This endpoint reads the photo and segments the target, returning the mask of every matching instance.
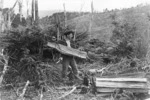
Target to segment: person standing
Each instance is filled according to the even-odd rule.
[[[74,75],[76,79],[82,80],[79,76],[79,72],[77,66],[74,56],[68,55],[66,55],[62,54],[62,59],[63,57],[62,64],[62,76],[63,80],[68,80],[67,74],[69,66],[71,67],[73,74]],[[74,32],[72,31],[69,31],[65,32],[63,36],[65,36],[63,38],[64,40],[62,44],[70,48],[74,47],[73,46],[72,44],[74,36]]]

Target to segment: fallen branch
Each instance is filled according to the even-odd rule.
[[[41,90],[40,96],[40,100],[42,100],[43,96],[43,87]]]
[[[77,87],[75,85],[72,90],[69,92],[68,92],[62,96],[57,99],[59,100],[69,95],[75,91]]]
[[[110,65],[107,66],[100,69],[91,69],[88,71],[92,74],[101,73],[101,77],[105,72],[107,72],[110,67]]]
[[[22,93],[17,100],[24,100],[24,95],[28,86],[30,82],[28,81],[27,81]]]
[[[0,52],[0,57],[1,55],[4,61],[5,61],[4,66],[1,77],[0,78],[0,87],[2,84],[2,82],[5,74],[8,68],[8,61],[9,57],[8,56],[3,54],[3,49],[1,54]]]

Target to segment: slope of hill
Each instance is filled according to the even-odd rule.
[[[59,12],[58,10],[49,10],[51,11],[47,10],[40,10],[39,13],[40,18],[42,18],[46,16],[50,16],[54,13]]]
[[[91,34],[91,38],[97,38],[103,41],[109,41],[110,37],[112,36],[112,32],[114,28],[114,27],[112,24],[112,23],[114,20],[121,23],[125,23],[126,22],[132,25],[135,25],[137,30],[136,30],[138,34],[144,34],[144,36],[147,38],[148,38],[145,34],[147,34],[149,32],[150,20],[149,14],[150,16],[150,5],[147,5],[143,6],[139,6],[126,9],[118,10],[114,10],[101,13],[95,13],[91,16],[93,16],[91,26],[91,32],[90,30],[90,26],[91,14],[89,13],[84,13],[81,15],[78,13],[67,13],[67,19],[68,19],[67,23],[68,25],[73,27],[76,28],[77,31],[82,32],[89,30],[88,31],[88,33]],[[54,14],[51,16],[46,18],[41,19],[42,21],[43,23],[45,19],[48,24],[46,25],[51,25],[52,23],[53,18],[55,14]],[[64,14],[62,13],[57,13],[60,19],[60,22],[64,21]]]
[[[92,38],[96,38],[100,39],[104,41],[108,41],[112,34],[112,32],[114,28],[112,24],[112,23],[114,20],[121,23],[125,23],[126,22],[132,25],[135,25],[137,30],[137,33],[140,34],[145,34],[145,32],[149,31],[150,26],[150,22],[148,16],[150,13],[150,7],[148,4],[147,6],[131,8],[118,11],[113,11],[102,13],[94,13],[93,15],[92,26],[91,35],[92,33]],[[92,18],[88,15],[73,20],[71,23],[76,23],[78,31],[82,29],[86,26],[87,30],[89,28],[90,18]]]

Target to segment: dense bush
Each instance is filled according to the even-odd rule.
[[[50,60],[46,61],[43,55],[45,48],[48,48],[45,44],[46,44],[48,40],[45,36],[45,35],[40,32],[42,31],[36,28],[31,28],[33,29],[27,29],[24,31],[11,31],[1,38],[1,44],[4,44],[4,53],[8,55],[9,57],[9,66],[10,66],[7,72],[4,77],[4,82],[8,84],[9,83],[16,84],[21,82],[25,82],[28,80],[32,83],[38,84],[39,85],[41,81],[43,82],[47,82],[47,81],[53,84],[53,82],[59,83],[61,80],[60,76],[61,77],[60,73],[61,69],[59,66],[55,66],[52,62],[55,55],[56,54],[57,56],[57,54],[54,49],[49,48],[49,54],[50,53],[52,55],[49,55],[49,59]]]
[[[117,45],[114,49],[113,53],[111,54],[121,57],[127,57],[132,58],[134,57],[141,58],[146,56],[147,51],[146,47],[147,47],[145,43],[141,41],[145,40],[144,39],[141,35],[142,34],[137,34],[136,30],[137,30],[135,25],[134,24],[132,25],[126,22],[124,23],[119,23],[115,21],[114,20],[113,24],[115,27],[113,31],[113,36],[112,34],[111,40],[113,43]]]

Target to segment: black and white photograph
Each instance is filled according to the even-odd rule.
[[[0,0],[0,100],[150,100],[150,0]]]

